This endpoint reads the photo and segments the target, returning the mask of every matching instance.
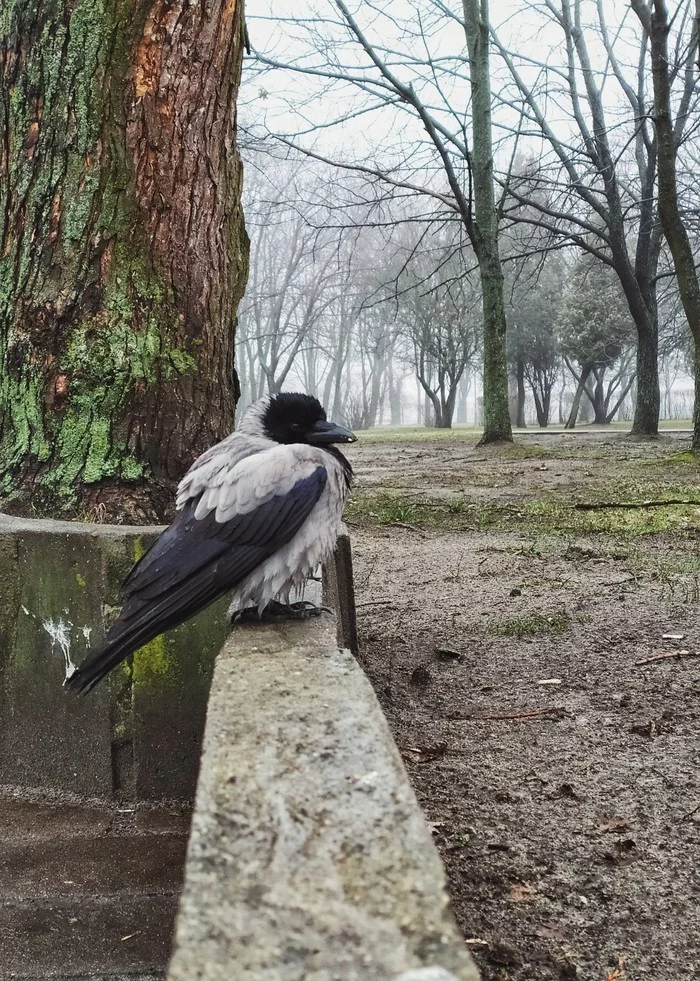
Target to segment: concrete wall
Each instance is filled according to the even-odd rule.
[[[233,632],[217,658],[209,703],[200,774],[169,981],[455,981],[477,981],[478,975],[450,914],[442,867],[373,690],[351,654],[337,647],[333,619],[326,621],[249,627]]]
[[[159,529],[16,519],[0,514],[0,784],[51,789],[104,799],[114,796],[148,802],[191,799],[194,792],[213,661],[228,631],[225,599],[181,627],[147,645],[88,696],[78,699],[63,690],[66,656],[78,663],[89,646],[99,641],[120,606],[119,586],[135,560],[143,554]]]
[[[235,629],[216,658],[228,632],[225,599],[189,623],[146,646],[88,697],[76,698],[63,691],[66,657],[77,662],[118,610],[120,582],[159,530],[8,518],[0,514],[0,784],[73,793],[84,797],[158,803],[191,798],[198,769],[200,774],[170,981],[457,981],[477,981],[478,976],[450,915],[442,867],[373,691],[347,647],[356,647],[349,541],[341,541],[336,562],[325,576],[325,599],[339,606],[338,619]],[[206,735],[200,769],[200,748],[205,715]]]

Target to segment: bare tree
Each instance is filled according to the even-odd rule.
[[[294,367],[306,359],[306,380],[308,384],[324,315],[337,296],[342,278],[338,269],[335,236],[331,233],[321,234],[312,226],[313,210],[302,205],[310,183],[320,187],[320,175],[308,175],[298,160],[276,161],[265,155],[261,158],[249,152],[247,156],[249,179],[244,193],[249,233],[251,238],[249,279],[246,293],[239,310],[238,351],[243,405],[267,392],[274,393],[282,389]],[[307,387],[314,388],[313,380]]]
[[[541,138],[542,153],[536,169],[519,180],[511,180],[508,189],[517,220],[535,223],[550,232],[554,242],[570,242],[611,267],[619,278],[637,333],[637,397],[632,432],[641,435],[655,435],[659,416],[657,272],[662,239],[656,216],[657,137],[647,115],[647,38],[643,32],[631,36],[621,23],[614,31],[607,28],[604,0],[595,0],[595,23],[585,24],[583,0],[546,0],[536,8],[560,31],[561,47],[554,46],[547,61],[530,53],[525,44],[513,52],[492,32],[516,90],[503,101],[519,114],[519,129],[530,126]],[[695,90],[684,67],[693,62],[694,48],[679,44],[674,52],[672,76],[679,108],[674,138],[676,146],[681,141]],[[595,65],[588,41],[595,37],[602,42],[606,60],[600,71]],[[535,217],[522,213],[523,203],[540,213]],[[613,81],[617,87],[616,97],[609,91]],[[566,121],[559,127],[554,120],[558,117]],[[635,62],[625,62],[628,54]]]
[[[665,0],[631,0],[633,8],[649,37],[651,50],[654,96],[654,116],[659,152],[659,210],[662,228],[671,252],[682,303],[695,344],[695,401],[693,419],[693,449],[700,452],[700,283],[690,239],[681,214],[678,197],[676,166],[678,147],[678,114],[674,125],[672,115],[672,95],[673,67],[669,57],[668,40],[670,30],[669,15]],[[697,18],[691,27],[687,48],[691,52],[698,50],[698,23]],[[693,73],[690,65],[687,61],[686,75],[692,80]],[[681,105],[679,114],[685,110]]]
[[[400,282],[402,289],[397,316],[403,333],[410,343],[407,359],[414,369],[419,383],[432,407],[434,425],[438,428],[452,428],[459,384],[468,366],[472,366],[479,351],[478,334],[478,319],[474,313],[479,301],[478,293],[470,275],[465,272],[463,258],[444,245],[434,250],[448,256],[440,265],[441,276],[428,272],[436,263],[437,255],[423,252]]]
[[[430,0],[426,12],[415,9],[413,21],[402,25],[388,2],[370,7],[374,20],[383,22],[395,36],[403,30],[405,35],[394,44],[382,38],[376,22],[373,41],[343,0],[331,2],[340,18],[313,18],[305,24],[310,55],[286,62],[255,52],[260,64],[308,74],[349,87],[362,95],[363,103],[351,102],[351,108],[334,120],[338,123],[366,112],[389,109],[410,114],[414,128],[418,124],[426,139],[417,155],[416,144],[386,155],[386,163],[351,160],[347,157],[331,159],[304,145],[305,152],[387,186],[395,192],[417,194],[437,203],[440,223],[445,221],[445,211],[464,228],[472,244],[482,281],[485,427],[483,442],[513,439],[507,409],[507,378],[503,281],[498,250],[498,220],[493,193],[487,0],[465,0],[463,22],[440,0]],[[442,57],[430,51],[431,40],[456,20],[466,32],[469,55],[474,154],[469,148],[467,97],[463,90],[463,71],[466,66],[461,55]],[[354,52],[347,54],[347,39],[353,42]],[[402,39],[408,47],[401,55]]]

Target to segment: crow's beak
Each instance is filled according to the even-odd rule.
[[[307,439],[310,444],[315,445],[323,445],[335,443],[351,443],[356,441],[357,437],[349,430],[332,422],[323,420],[319,420],[307,434]]]

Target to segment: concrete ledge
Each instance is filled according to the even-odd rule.
[[[333,619],[322,622],[246,628],[233,632],[217,658],[210,697],[195,808],[169,981],[382,981],[404,977],[404,981],[477,981],[478,975],[449,912],[443,870],[382,713],[369,683],[348,651],[338,649]]]

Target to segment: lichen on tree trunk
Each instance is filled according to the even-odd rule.
[[[242,55],[242,0],[33,0],[5,0],[0,16],[0,492],[17,509],[77,511],[103,504],[109,516],[162,517],[171,500],[170,489],[196,455],[232,429],[236,390],[233,354],[235,313],[247,273],[247,244],[240,205],[241,166],[235,143],[235,105]]]

